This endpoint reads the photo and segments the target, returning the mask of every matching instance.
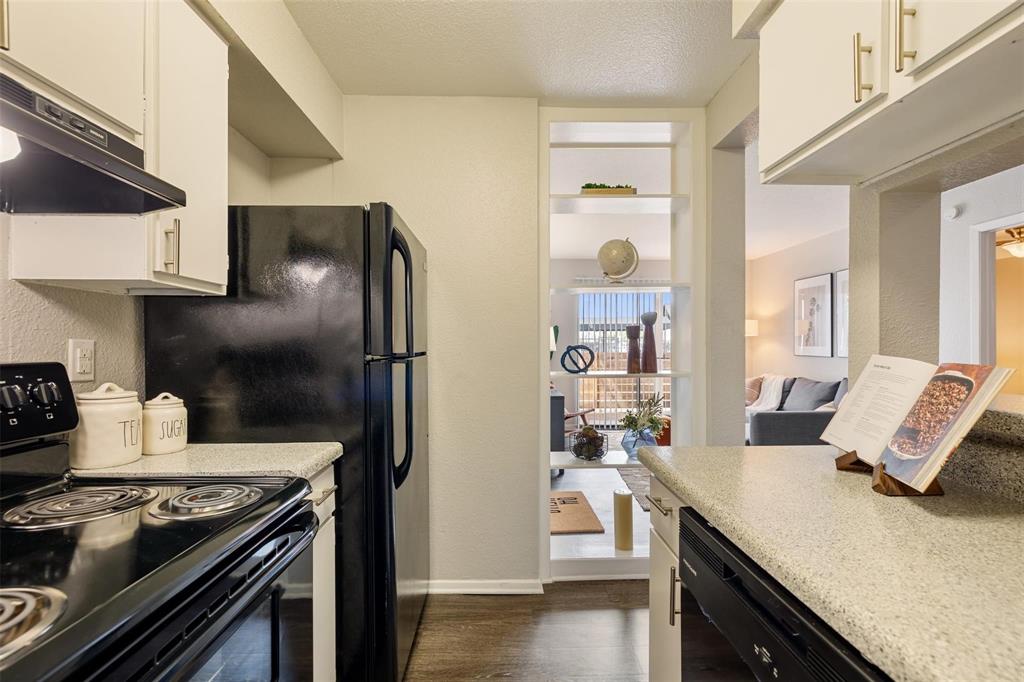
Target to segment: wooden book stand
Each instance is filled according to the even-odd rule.
[[[933,480],[924,492],[919,491],[887,474],[881,462],[873,466],[859,459],[855,451],[843,452],[834,460],[837,470],[872,474],[872,491],[888,496],[928,496],[943,495],[944,493],[937,479]]]

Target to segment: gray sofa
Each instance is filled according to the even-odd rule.
[[[831,410],[817,410],[823,405],[841,400],[848,390],[848,382],[846,378],[836,382],[820,382],[802,378],[787,378],[783,386],[782,397],[778,410],[751,413],[749,423],[749,445],[823,445],[820,436],[835,413]]]

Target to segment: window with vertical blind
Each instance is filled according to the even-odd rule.
[[[577,308],[578,342],[594,349],[595,357],[591,370],[612,370],[625,371],[627,355],[626,325],[640,324],[640,314],[651,311],[658,312],[658,317],[654,326],[659,370],[671,370],[671,312],[672,294],[668,292],[612,292],[579,294]],[[577,404],[579,409],[593,408],[595,412],[588,416],[588,421],[600,428],[619,428],[618,422],[627,410],[635,406],[639,400],[657,393],[663,395],[665,415],[671,415],[671,382],[670,378],[621,378],[585,379],[577,381]],[[643,332],[641,331],[641,348],[643,343]]]

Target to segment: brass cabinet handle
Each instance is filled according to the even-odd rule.
[[[677,610],[676,603],[676,584],[681,583],[681,579],[677,577],[677,569],[675,565],[671,566],[669,575],[670,581],[669,617],[669,625],[674,627],[676,623],[675,619],[677,615],[681,615],[681,610]]]
[[[314,506],[320,506],[337,490],[338,486],[334,485],[324,490],[320,496],[313,502]]]
[[[916,15],[917,9],[906,9],[904,6],[904,0],[896,0],[894,4],[896,8],[895,13],[896,42],[895,57],[895,70],[898,74],[904,70],[904,62],[906,58],[913,59],[918,55],[916,50],[905,50],[905,34],[904,17],[908,16],[912,17]]]
[[[863,83],[862,78],[861,57],[862,53],[869,54],[872,52],[872,47],[863,45],[860,31],[853,34],[853,46],[854,52],[853,69],[854,91],[854,102],[859,103],[863,100],[863,91],[872,91],[873,85],[869,83]]]
[[[179,261],[180,249],[180,230],[181,222],[179,218],[173,219],[171,227],[165,227],[163,231],[164,237],[164,271],[171,274],[179,274],[180,265]]]
[[[652,506],[660,513],[664,516],[672,516],[672,508],[666,508],[661,505],[661,497],[652,497],[648,494],[645,494],[645,498],[649,503]]]
[[[0,49],[5,50],[10,50],[10,33],[9,28],[10,20],[8,0],[0,0]]]

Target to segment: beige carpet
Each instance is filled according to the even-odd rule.
[[[559,490],[551,492],[549,496],[550,528],[551,535],[576,534],[602,534],[606,531],[582,491]]]

